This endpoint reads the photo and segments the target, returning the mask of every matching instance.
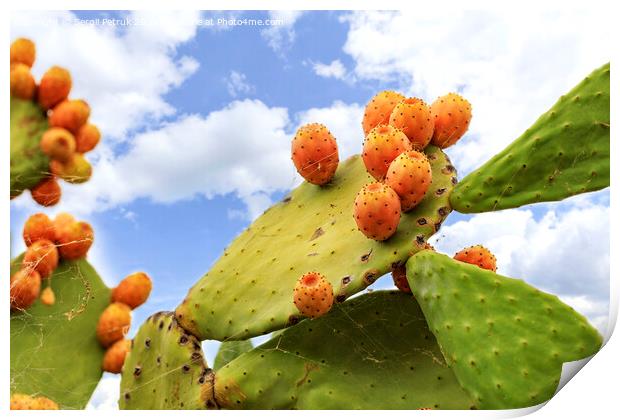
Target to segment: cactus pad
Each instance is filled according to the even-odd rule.
[[[86,406],[102,375],[101,364],[105,350],[98,343],[95,332],[99,316],[108,304],[110,292],[91,265],[86,260],[62,261],[51,276],[51,283],[56,299],[52,306],[46,306],[39,300],[25,311],[11,312],[10,325],[10,348],[11,392],[45,396],[57,402],[62,409],[82,409]],[[18,271],[21,261],[21,256],[11,264],[11,272]]]
[[[250,340],[243,340],[241,341],[228,341],[222,342],[218,350],[214,363],[214,370],[218,370],[222,367],[229,363],[244,353],[254,349]]]
[[[426,239],[438,230],[441,223],[451,210],[448,197],[456,180],[456,171],[445,154],[434,146],[425,150],[433,171],[432,184],[425,198],[413,211],[403,214],[397,232],[388,241],[378,242],[367,238],[357,229],[353,214],[354,199],[362,186],[374,180],[367,173],[360,157],[355,156],[341,163],[331,183],[321,187],[304,182],[286,198],[269,209],[238,237],[233,242],[205,276],[194,285],[186,298],[176,311],[179,322],[200,339],[239,340],[273,331],[295,323],[300,315],[293,302],[293,289],[299,277],[306,272],[319,271],[332,284],[337,303],[370,285],[378,278],[424,247]]]
[[[560,98],[556,104],[536,121],[528,130],[505,149],[462,180],[454,190],[450,200],[454,209],[463,213],[477,213],[517,207],[535,202],[558,201],[576,194],[598,190],[610,186],[610,65],[606,64],[592,73],[568,93]]]
[[[198,340],[180,327],[171,312],[160,312],[148,318],[140,328],[132,342],[132,347],[123,367],[119,405],[121,409],[197,409],[215,407],[213,399],[212,372],[208,369]]]
[[[447,365],[418,305],[410,295],[393,291],[379,291],[361,295],[338,306],[321,318],[305,320],[283,331],[268,342],[240,356],[219,370],[215,376],[216,400],[221,407],[235,409],[417,409],[423,408],[442,409],[470,409],[475,405],[458,383],[454,375]]]
[[[41,137],[48,127],[48,123],[45,111],[32,101],[18,99],[11,96],[10,104],[10,196],[17,196],[26,189],[34,188],[49,172],[49,158],[40,151],[39,145]]]
[[[407,275],[411,289],[419,302],[431,330],[435,335],[445,358],[461,384],[470,394],[481,409],[506,409],[526,407],[541,403],[551,398],[556,390],[560,379],[562,363],[589,357],[600,348],[602,340],[598,332],[579,314],[552,295],[543,292],[520,280],[511,279],[431,251],[422,251],[407,261]]]

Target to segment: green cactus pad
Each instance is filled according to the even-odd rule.
[[[560,98],[556,104],[544,114],[523,134],[505,149],[462,180],[455,188],[450,199],[453,209],[463,213],[477,213],[512,208],[536,202],[557,201],[578,194],[602,189],[610,185],[610,65],[606,64],[592,73],[568,93]]]
[[[253,349],[252,344],[250,340],[244,340],[240,341],[227,341],[221,343],[216,356],[214,363],[214,370],[218,370],[238,357],[243,354]]]
[[[10,392],[45,396],[57,402],[62,409],[84,409],[103,374],[101,366],[104,352],[96,337],[96,326],[100,315],[109,303],[110,292],[91,265],[85,260],[61,261],[51,278],[51,284],[56,300],[53,306],[45,306],[39,300],[25,311],[12,311],[10,319]],[[11,273],[20,269],[21,256],[11,263]],[[48,282],[44,281],[42,289]]]
[[[206,365],[199,341],[179,326],[172,312],[160,312],[149,317],[141,327],[132,341],[131,350],[123,366],[119,404],[120,409],[194,409],[215,408],[213,397],[212,372]]]
[[[552,295],[543,292],[520,280],[511,279],[473,265],[456,261],[449,257],[429,250],[414,255],[407,263],[407,274],[412,291],[417,299],[447,361],[461,384],[482,409],[506,409],[527,407],[544,402],[552,397],[559,383],[563,363],[585,358],[597,352],[603,342],[600,334],[579,314]]]
[[[416,409],[424,408],[441,409],[473,409],[475,404],[461,387],[446,363],[417,303],[410,295],[394,291],[379,291],[364,294],[337,306],[325,316],[312,320],[305,320],[285,330],[269,341],[232,361],[215,374],[216,400],[221,407],[235,409]]]
[[[358,231],[353,215],[354,198],[362,186],[373,181],[359,156],[355,156],[341,163],[331,183],[321,187],[304,182],[286,198],[269,209],[232,242],[209,272],[191,288],[188,295],[176,312],[180,323],[200,339],[239,340],[273,331],[295,323],[301,317],[293,302],[293,290],[298,277],[309,271],[320,271],[333,286],[336,301],[340,302],[370,285],[378,278],[422,248],[427,238],[439,229],[441,223],[451,211],[448,198],[456,180],[456,171],[445,154],[435,146],[426,149],[433,171],[432,184],[423,202],[411,212],[403,214],[396,234],[386,241],[378,242],[367,238]]]
[[[26,189],[30,189],[37,185],[49,172],[49,158],[40,151],[39,144],[42,136],[49,126],[45,112],[34,102],[11,97],[10,102],[10,195],[17,196]]]

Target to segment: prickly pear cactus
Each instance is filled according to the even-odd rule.
[[[26,189],[30,189],[37,185],[43,178],[49,174],[49,158],[41,152],[39,145],[42,135],[48,128],[48,121],[44,110],[36,102],[11,97],[10,102],[10,188],[10,196],[17,196]]]
[[[10,325],[10,347],[11,393],[21,393],[29,395],[44,395],[58,403],[61,409],[84,409],[103,374],[101,366],[104,352],[96,337],[96,328],[99,317],[109,302],[110,292],[91,265],[86,260],[62,261],[51,276],[51,283],[57,299],[53,305],[47,307],[39,300],[25,311],[11,312]],[[18,257],[11,265],[11,273],[19,269],[22,257]]]
[[[464,178],[455,188],[450,199],[453,209],[463,213],[477,213],[518,207],[530,203],[561,200],[576,194],[602,189],[610,185],[610,65],[606,64],[593,72],[568,93],[561,97],[555,105],[538,119],[528,130],[505,149],[479,168]]]
[[[423,251],[410,258],[407,264],[407,275],[410,286],[437,341],[446,360],[461,384],[470,394],[479,407],[485,409],[501,409],[520,408],[539,404],[551,398],[556,390],[559,382],[563,363],[588,357],[598,351],[602,342],[601,336],[581,315],[552,295],[542,292],[522,281],[508,278],[470,264],[463,263],[432,251]]]
[[[198,340],[178,325],[173,313],[169,312],[160,312],[151,316],[140,328],[132,342],[132,347],[123,367],[119,405],[121,409],[194,409],[215,408],[212,372],[207,366]]]
[[[244,340],[240,341],[227,341],[221,343],[216,356],[214,363],[214,370],[218,370],[232,361],[241,355],[253,349],[253,346],[250,340]]]
[[[283,331],[268,342],[240,356],[219,370],[215,375],[216,400],[222,408],[239,409],[468,409],[477,406],[459,384],[445,361],[417,303],[409,295],[399,292],[380,291],[365,294],[335,307],[325,316],[312,320],[308,319]]]
[[[432,166],[433,176],[432,184],[425,198],[414,211],[403,214],[396,234],[386,241],[378,242],[367,238],[359,232],[352,216],[355,196],[362,186],[374,180],[367,173],[359,155],[341,163],[331,183],[322,187],[305,182],[281,202],[273,206],[238,237],[228,248],[207,274],[194,285],[186,298],[176,311],[180,323],[200,339],[239,340],[280,329],[297,321],[300,314],[293,303],[292,293],[297,279],[306,272],[319,271],[332,284],[336,300],[340,302],[370,285],[378,278],[424,247],[426,239],[436,232],[451,210],[447,199],[456,181],[456,171],[445,154],[437,147],[428,147],[426,152]]]

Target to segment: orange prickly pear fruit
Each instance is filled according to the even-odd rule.
[[[314,272],[310,272],[300,276],[294,289],[294,303],[300,312],[305,316],[315,318],[323,315],[331,309],[334,299],[332,286],[321,273]]]
[[[10,68],[10,92],[11,96],[26,100],[30,100],[34,97],[36,89],[36,84],[29,67],[23,64],[17,63]]]
[[[53,66],[45,72],[40,81],[38,93],[38,102],[45,110],[50,109],[67,98],[72,86],[72,80],[69,71],[59,66]]]
[[[458,94],[450,93],[450,94],[440,97],[431,105],[431,110],[434,120],[434,129],[432,143],[441,148],[446,148],[453,145],[464,135],[468,128],[472,117],[471,106],[469,102]]]
[[[18,38],[11,44],[10,49],[10,62],[11,66],[18,64],[22,64],[28,67],[28,68],[32,67],[36,57],[36,49],[35,45],[31,40],[24,38]]]
[[[389,124],[390,115],[397,104],[405,99],[405,97],[399,93],[385,90],[375,95],[366,106],[362,122],[362,126],[365,137],[374,128],[379,124]]]
[[[147,300],[152,288],[152,282],[148,275],[142,272],[138,272],[130,275],[121,281],[117,287],[113,289],[111,298],[113,302],[118,302],[126,304],[132,309],[134,309],[142,304]]]
[[[124,338],[125,335],[129,329],[131,321],[131,310],[127,305],[120,303],[111,303],[104,311],[101,315],[97,324],[96,333],[98,339],[101,345],[106,348],[110,347],[112,344]]]
[[[45,213],[37,213],[31,216],[25,221],[23,232],[23,238],[26,246],[30,246],[33,243],[41,239],[46,239],[51,241],[55,241],[55,234],[53,222]]]
[[[424,153],[416,150],[401,153],[389,166],[385,180],[385,183],[391,187],[399,196],[401,200],[401,207],[403,212],[409,211],[416,207],[423,199],[432,182],[432,176],[430,164]]]
[[[64,259],[76,259],[85,258],[87,253],[91,246],[94,240],[94,233],[92,227],[87,222],[74,222],[64,226],[58,230],[56,238],[60,256]]]
[[[52,173],[67,182],[76,184],[83,183],[89,180],[92,175],[92,167],[82,154],[77,153],[73,153],[65,163],[59,160],[52,160],[50,163],[50,169]]]
[[[399,197],[392,188],[379,182],[376,182],[363,187],[357,195],[354,204],[354,217],[360,231],[369,238],[379,241],[386,240],[396,232],[401,213],[401,205]]]
[[[33,408],[31,409],[38,410],[59,410],[59,407],[57,403],[50,399],[45,397],[36,397],[34,400]]]
[[[90,124],[87,123],[81,126],[77,132],[75,139],[76,139],[76,151],[79,153],[86,153],[94,149],[97,145],[100,139],[101,135],[99,130],[96,125]]]
[[[29,268],[22,268],[10,277],[10,305],[11,309],[25,310],[33,304],[39,295],[40,292],[41,280],[40,274],[36,270]]]
[[[47,239],[40,239],[29,246],[25,253],[22,261],[23,267],[32,269],[38,271],[42,279],[50,276],[58,266],[59,256],[56,246],[53,242]]]
[[[122,339],[117,341],[108,348],[105,353],[102,363],[102,369],[107,372],[114,373],[116,374],[121,373],[124,361],[131,348],[131,340],[126,339]]]
[[[323,185],[329,182],[332,178],[338,166],[339,160],[337,145],[334,137],[324,125],[316,123],[301,126],[296,133],[291,146],[292,159],[299,174],[310,183],[318,185]]]
[[[481,245],[471,246],[456,253],[453,259],[463,262],[479,266],[481,268],[493,271],[497,270],[496,261],[496,257],[486,248]]]
[[[32,198],[39,204],[43,206],[52,206],[56,204],[60,201],[61,195],[61,188],[56,179],[52,176],[45,179],[35,186],[31,191]]]
[[[40,142],[40,148],[43,153],[50,157],[50,159],[57,160],[61,162],[65,162],[69,161],[76,150],[76,142],[74,136],[67,129],[54,127],[45,131]]]
[[[90,106],[83,100],[64,100],[55,106],[52,110],[51,114],[48,119],[50,126],[63,128],[74,134],[77,134],[78,130],[86,123],[90,115]]]
[[[404,264],[397,267],[393,270],[391,274],[395,285],[398,289],[405,293],[412,294],[407,278],[406,273],[406,267]]]
[[[401,130],[409,139],[414,149],[422,150],[430,143],[434,129],[434,121],[430,108],[423,100],[416,98],[407,98],[396,105],[390,116],[389,124]]]
[[[379,125],[371,130],[366,137],[363,145],[362,158],[368,172],[377,180],[382,180],[385,176],[389,166],[396,157],[403,152],[412,150],[412,146],[406,135],[401,131],[389,125]]]

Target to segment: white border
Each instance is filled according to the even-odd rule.
[[[182,0],[172,2],[160,0],[143,1],[131,0],[93,0],[86,2],[22,0],[16,3],[7,1],[1,3],[2,38],[6,49],[9,44],[9,19],[11,10],[58,9],[104,10],[155,9],[160,10],[183,9],[250,10],[290,9],[297,10],[344,10],[353,9],[364,10],[409,9],[424,10],[439,7],[444,10],[452,8],[481,9],[508,9],[512,13],[520,13],[524,19],[524,30],[527,30],[527,16],[542,10],[576,8],[605,8],[609,19],[601,24],[612,27],[618,40],[617,22],[611,22],[612,16],[618,16],[618,10],[613,1],[535,1],[525,0],[506,6],[499,2],[472,0],[465,3],[461,1],[444,0],[434,6],[429,2],[400,1],[338,0],[321,1],[317,0],[255,0],[205,1],[201,2]],[[529,418],[609,418],[610,413],[617,412],[617,389],[615,385],[620,374],[620,363],[617,356],[620,352],[620,340],[616,335],[609,338],[617,320],[618,308],[618,264],[614,257],[618,255],[619,226],[616,218],[612,218],[610,227],[611,241],[611,281],[610,326],[607,336],[608,341],[604,347],[583,369],[575,379],[569,381],[544,408],[531,414]],[[0,270],[0,279],[5,297],[9,292],[9,202],[6,198],[9,194],[9,94],[5,86],[1,107],[2,143],[0,184],[4,198],[0,203],[0,213],[3,218],[0,252],[5,262]],[[4,379],[0,386],[0,408],[12,417],[35,418],[44,415],[52,417],[75,418],[85,416],[107,419],[111,413],[102,411],[76,412],[8,412],[9,379],[9,316],[3,316],[0,323],[4,338],[0,351],[2,359],[0,371]],[[507,418],[527,414],[535,409],[494,412],[400,411],[388,413],[389,417],[406,418],[428,416],[436,418]],[[226,417],[249,416],[261,418],[279,418],[290,417],[292,413],[283,411],[243,412],[221,411],[206,413],[184,413],[183,416],[209,416]],[[172,413],[160,411],[146,413],[114,412],[115,416],[121,418],[149,417],[165,419]],[[618,103],[612,96],[612,139],[618,139]],[[616,169],[618,148],[613,140],[612,145],[612,185],[617,185],[619,173]],[[377,416],[372,411],[359,412],[337,412],[337,416],[352,417]],[[618,72],[612,65],[612,92],[620,92]],[[616,214],[618,196],[616,189],[611,189],[611,215]],[[3,70],[4,80],[8,80],[8,54],[5,54]],[[295,417],[310,418],[317,414],[310,412],[297,412]],[[2,299],[1,304],[6,315],[9,311],[8,299]],[[617,64],[618,52],[617,48],[611,52],[612,60]]]

